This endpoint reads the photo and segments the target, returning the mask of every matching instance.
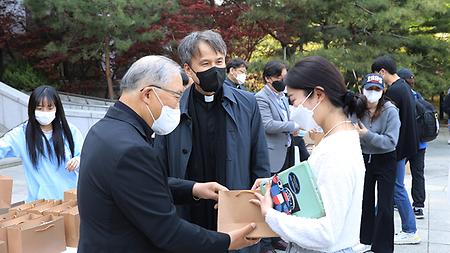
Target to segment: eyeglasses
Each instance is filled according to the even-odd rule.
[[[139,91],[142,92],[145,88],[149,87],[153,87],[169,93],[173,95],[178,101],[180,100],[183,93],[183,92],[174,91],[169,89],[164,88],[154,85],[149,85],[144,87]]]

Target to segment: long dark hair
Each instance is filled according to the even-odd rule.
[[[307,57],[295,64],[293,68],[289,70],[288,74],[284,80],[287,86],[294,89],[300,89],[305,90],[305,95],[314,92],[314,88],[317,86],[323,87],[325,93],[328,97],[330,101],[334,106],[343,108],[344,113],[348,115],[354,113],[357,115],[363,115],[367,106],[367,100],[365,96],[361,96],[347,90],[343,77],[336,67],[326,59],[320,56],[310,56],[312,57]]]
[[[74,144],[73,137],[66,119],[64,110],[59,96],[55,88],[46,85],[37,87],[31,94],[28,105],[28,122],[26,128],[26,138],[27,148],[33,165],[37,170],[38,156],[46,156],[50,159],[55,154],[58,164],[61,165],[65,159],[64,138],[68,142],[72,158],[74,155]],[[56,108],[56,113],[55,118],[52,122],[52,126],[53,130],[52,134],[53,146],[54,148],[52,149],[49,142],[45,137],[39,123],[36,119],[35,114],[36,107],[45,100],[46,98],[48,103],[53,103]],[[45,154],[44,143],[44,141],[49,154]]]
[[[388,97],[385,96],[384,91],[383,94],[381,98],[379,100],[374,113],[370,118],[370,119],[372,122],[380,116],[382,109],[385,103],[388,103],[386,102],[390,101]],[[369,111],[367,108],[367,112]],[[357,117],[360,118],[362,117]]]

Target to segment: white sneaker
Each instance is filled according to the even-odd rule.
[[[409,244],[419,244],[421,241],[421,239],[417,232],[413,233],[408,233],[401,231],[400,232],[395,234],[394,237],[394,244],[400,245]]]
[[[352,249],[355,253],[359,253],[370,252],[371,248],[371,245],[368,245],[359,243],[359,244],[356,245],[352,247]]]

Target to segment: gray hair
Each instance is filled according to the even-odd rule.
[[[178,53],[182,64],[186,63],[190,64],[193,56],[198,54],[198,44],[201,40],[212,47],[215,51],[226,55],[227,47],[225,43],[220,34],[211,30],[201,31],[193,32],[188,35],[182,39],[178,47]]]
[[[175,62],[167,57],[156,55],[149,55],[141,58],[133,63],[121,80],[120,85],[121,90],[131,90],[139,88],[145,84],[149,85],[151,84],[160,87],[164,86],[171,81],[176,73],[180,74],[181,69],[179,65]]]

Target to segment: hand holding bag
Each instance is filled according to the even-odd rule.
[[[242,191],[220,191],[218,204],[219,208],[218,213],[218,231],[226,233],[239,229],[251,223],[256,223],[256,228],[247,236],[250,238],[257,238],[278,237],[278,235],[270,229],[262,215],[260,208],[254,204],[250,203],[249,200],[257,198],[253,193],[253,191],[244,190]]]

